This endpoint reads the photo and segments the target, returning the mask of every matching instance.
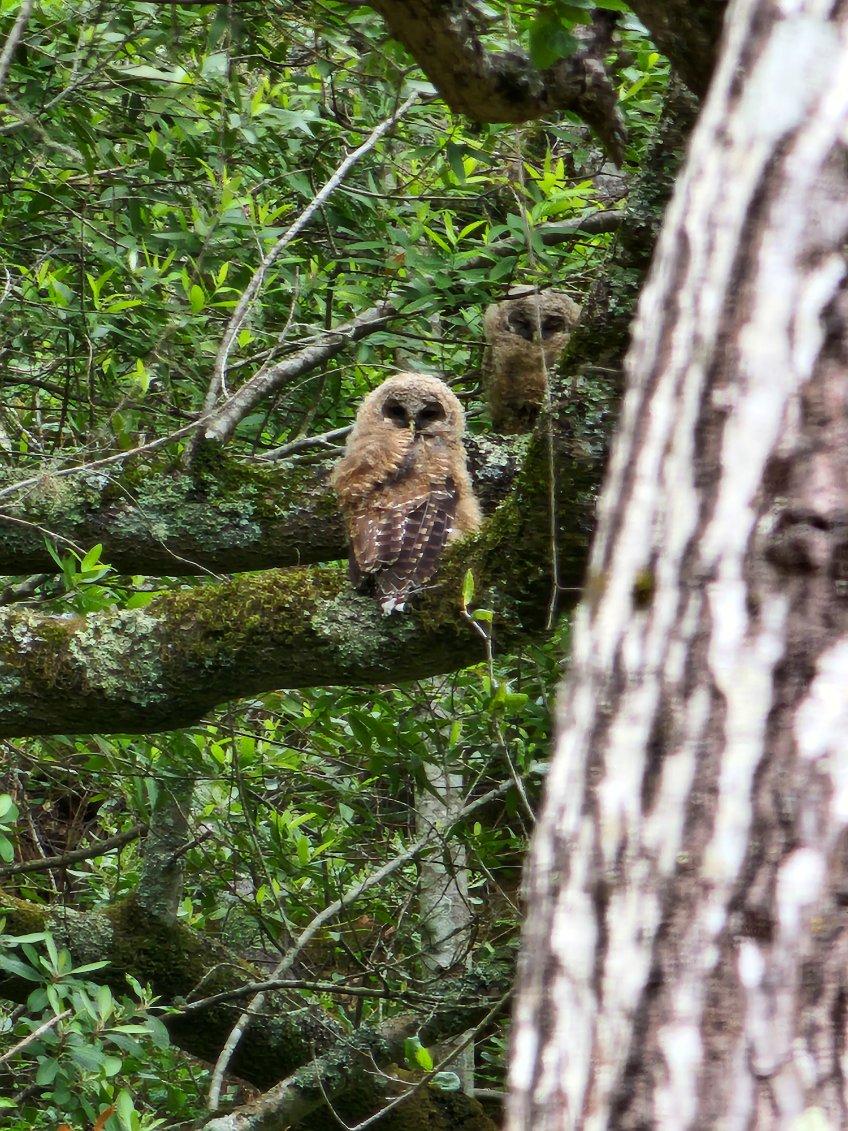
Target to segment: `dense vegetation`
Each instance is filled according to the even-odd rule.
[[[321,364],[303,370],[240,419],[227,449],[243,468],[273,454],[291,469],[323,467],[338,449],[339,435],[309,443],[348,424],[362,395],[397,367],[442,372],[465,402],[472,434],[488,431],[480,384],[482,310],[515,282],[557,286],[581,299],[597,277],[615,235],[552,226],[621,206],[653,134],[668,67],[633,16],[623,12],[614,37],[619,105],[629,132],[622,166],[616,168],[586,125],[569,113],[524,125],[477,125],[450,113],[372,8],[338,2],[207,5],[44,0],[23,20],[26,6],[11,0],[1,8],[3,38],[22,32],[10,58],[0,62],[0,323],[1,333],[0,462],[4,482],[37,477],[39,537],[49,555],[44,571],[6,577],[0,603],[67,620],[106,609],[143,609],[163,591],[215,585],[223,572],[175,559],[174,570],[118,572],[101,542],[79,543],[58,531],[76,496],[71,467],[166,440],[147,462],[135,456],[97,471],[110,504],[119,509],[151,477],[218,457],[195,447],[189,430],[219,373],[217,393],[230,394],[258,373],[390,299],[391,314]],[[9,1128],[153,1128],[195,1118],[205,1110],[211,1066],[181,1025],[204,1026],[204,1011],[188,1009],[215,980],[173,993],[101,958],[72,959],[74,915],[135,903],[137,915],[174,908],[180,922],[269,972],[322,910],[403,853],[422,833],[420,800],[459,774],[464,805],[495,789],[498,795],[438,833],[438,857],[467,884],[468,919],[453,973],[472,971],[478,991],[451,1040],[484,1020],[476,1041],[476,1085],[497,1095],[503,1088],[504,1011],[517,941],[520,863],[547,756],[550,705],[565,628],[497,657],[498,613],[482,596],[476,614],[481,639],[477,666],[414,684],[272,692],[217,709],[186,730],[154,734],[53,735],[3,741],[0,768],[0,878],[10,910],[0,952],[0,1110]],[[288,1012],[343,1038],[413,1013],[424,1022],[439,1006],[443,977],[427,963],[433,944],[419,906],[420,851],[332,917],[292,959],[282,979]],[[522,47],[543,68],[575,48],[588,4],[485,4],[491,44]],[[244,319],[233,316],[265,256],[354,148],[417,93],[399,120],[362,158],[267,268]],[[435,1067],[444,1053],[413,1030],[387,1093]],[[221,1099],[243,1099],[282,1075],[227,1076]],[[0,520],[11,538],[27,523],[27,501],[14,497]],[[336,1105],[350,1125],[371,1112],[349,1100]],[[449,1067],[434,1080],[449,1095],[461,1082]],[[226,1005],[231,1025],[249,997]]]

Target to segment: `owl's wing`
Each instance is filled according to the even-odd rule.
[[[432,485],[427,493],[376,506],[355,520],[351,543],[351,577],[356,583],[368,574],[375,578],[377,595],[381,598],[384,612],[402,609],[405,597],[428,581],[435,571],[455,519],[458,493],[454,480],[448,477],[444,482]]]

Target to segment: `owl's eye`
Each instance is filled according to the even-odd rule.
[[[383,416],[399,427],[406,427],[408,423],[408,414],[406,408],[398,402],[389,400],[383,407],[382,412]]]
[[[419,429],[423,428],[431,424],[445,419],[445,412],[442,406],[434,402],[421,409],[416,416],[416,424]]]
[[[519,336],[528,341],[532,341],[533,337],[533,328],[529,320],[525,317],[521,315],[514,315],[508,320],[511,332]]]
[[[565,329],[565,324],[563,319],[558,316],[550,316],[544,319],[542,326],[542,334],[543,338],[547,338],[555,334],[562,333]]]

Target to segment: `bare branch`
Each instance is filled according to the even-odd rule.
[[[50,1018],[39,1026],[11,1048],[0,1056],[0,1065],[7,1062],[65,1019],[71,1015],[72,1009],[67,1009]]]
[[[204,412],[209,412],[215,407],[220,393],[225,387],[227,362],[233,343],[257,296],[267,272],[282,252],[309,223],[329,197],[342,183],[348,173],[406,113],[419,98],[417,91],[409,96],[395,112],[373,129],[364,142],[347,156],[305,209],[291,224],[262,259],[241,297],[230,319],[216,357],[212,378],[204,403]]]
[[[207,422],[203,434],[204,441],[221,445],[230,439],[241,420],[259,403],[295,379],[316,368],[342,351],[348,345],[384,327],[389,318],[396,312],[392,302],[382,302],[359,315],[348,323],[319,335],[315,341],[279,362],[263,366],[256,375],[239,388]]]
[[[35,0],[23,0],[14,24],[0,54],[0,92],[5,83],[14,53],[28,22],[34,6]]]
[[[88,859],[99,857],[115,849],[120,848],[144,835],[147,830],[147,824],[139,823],[127,830],[83,848],[77,849],[58,855],[41,859],[27,861],[0,868],[0,880],[4,880],[14,875],[39,872],[57,868],[65,868],[72,864]]]
[[[353,425],[348,425],[318,435],[306,436],[261,454],[260,459],[268,461],[274,461],[286,458],[301,451],[315,447],[331,448],[335,446],[332,442],[347,437]]]

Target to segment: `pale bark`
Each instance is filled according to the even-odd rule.
[[[176,917],[183,891],[185,851],[191,840],[190,815],[196,780],[185,769],[181,768],[173,775],[161,771],[156,778],[157,794],[151,817],[150,828],[144,843],[144,860],[135,897],[140,908],[161,922],[174,921]]]
[[[467,965],[473,917],[469,901],[467,855],[461,839],[447,837],[421,856],[419,866],[419,910],[422,945],[421,962],[427,976],[438,986],[440,980],[457,969]],[[463,775],[447,766],[437,750],[432,750],[432,758],[421,767],[427,785],[415,789],[416,824],[420,836],[434,828],[447,827],[464,804]],[[474,1095],[474,1046],[472,1042],[460,1051],[449,1066],[460,1076],[463,1092]]]
[[[740,0],[731,6],[723,52],[664,231],[635,330],[624,415],[601,508],[586,600],[579,610],[558,746],[529,870],[529,913],[511,1070],[510,1129],[791,1128],[804,1115],[834,1128],[848,1126],[845,1063],[848,938],[845,911],[848,792],[844,750],[848,731],[848,387],[848,264],[848,4]]]

